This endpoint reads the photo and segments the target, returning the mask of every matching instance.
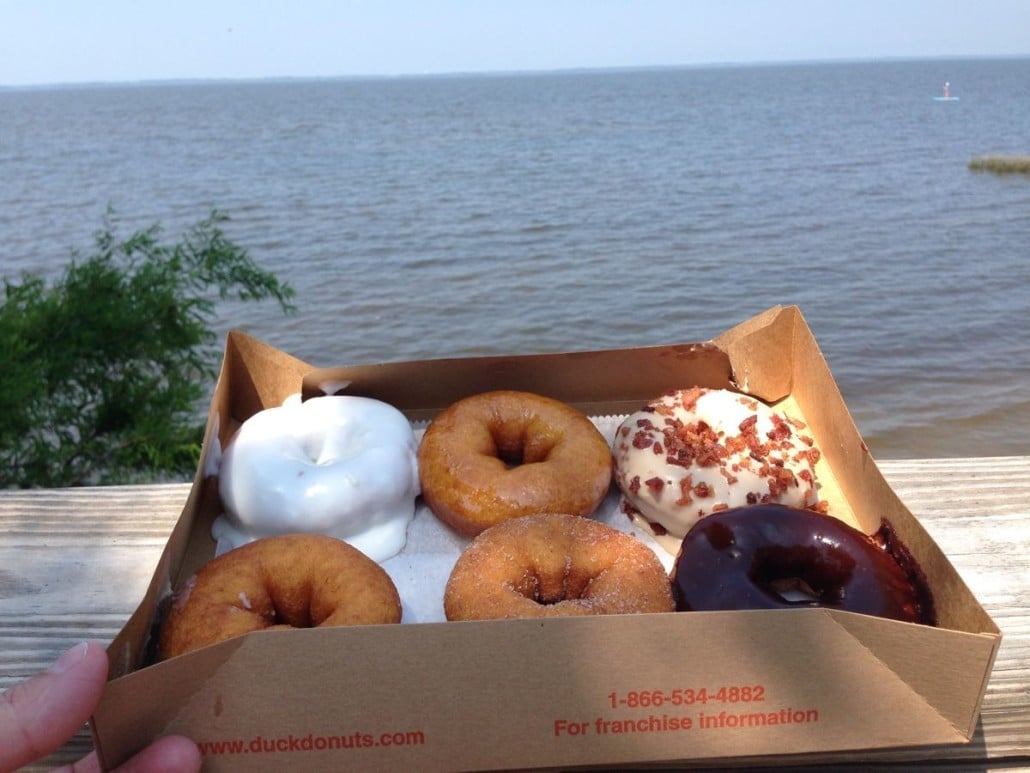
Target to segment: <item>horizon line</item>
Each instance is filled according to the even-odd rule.
[[[568,67],[480,70],[467,70],[321,75],[199,76],[167,77],[128,79],[39,82],[23,84],[0,84],[0,91],[26,91],[55,89],[136,87],[147,86],[208,85],[224,84],[385,80],[578,74],[597,72],[621,72],[787,66],[892,62],[910,62],[1023,59],[1030,58],[1030,53],[1010,53],[1006,54],[973,54],[899,55],[893,56],[766,60],[733,60],[676,64],[572,66]]]

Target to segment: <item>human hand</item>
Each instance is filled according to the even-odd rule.
[[[0,694],[0,771],[10,771],[46,756],[57,749],[83,727],[101,698],[108,671],[108,659],[102,643],[87,640],[67,651],[48,669]],[[198,771],[200,767],[199,751],[193,742],[181,736],[169,736],[159,740],[139,753],[118,770],[126,773]],[[92,773],[101,769],[97,755],[94,751],[67,769],[75,773]]]

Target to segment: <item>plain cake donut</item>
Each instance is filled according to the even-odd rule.
[[[291,534],[260,539],[229,551],[207,563],[174,595],[160,630],[159,651],[164,659],[249,632],[265,629],[400,623],[401,605],[398,593],[388,574],[374,561],[340,539],[321,535]]]
[[[585,415],[558,400],[527,392],[505,390],[482,393],[457,401],[434,418],[426,431],[419,448],[418,463],[423,498],[437,518],[468,537],[504,520],[536,513],[563,513],[586,516],[596,509],[609,490],[612,466],[611,453],[605,438]]]
[[[672,612],[674,607],[669,578],[653,551],[630,535],[590,519],[560,514],[539,514],[505,521],[481,533],[458,559],[446,585],[444,604],[447,620],[526,618],[657,612]]]

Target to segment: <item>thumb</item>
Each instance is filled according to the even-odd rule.
[[[50,668],[0,694],[0,771],[9,771],[45,756],[58,748],[83,727],[100,699],[108,673],[108,661],[102,643],[87,640],[66,651]]]

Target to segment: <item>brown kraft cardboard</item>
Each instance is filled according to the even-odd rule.
[[[112,675],[91,727],[104,766],[116,766],[160,735],[180,732],[199,742],[207,770],[356,769],[461,770],[691,762],[798,755],[806,761],[833,759],[833,752],[969,741],[1000,639],[998,629],[918,522],[882,478],[853,422],[814,339],[798,308],[777,306],[707,342],[631,349],[316,368],[239,332],[230,333],[211,403],[203,455],[192,490],[140,605],[109,648]],[[401,625],[258,632],[153,664],[153,635],[167,596],[214,554],[209,525],[220,512],[213,462],[242,421],[298,391],[309,397],[329,391],[377,397],[398,407],[415,422],[423,422],[461,396],[496,388],[527,389],[563,400],[594,416],[626,414],[666,390],[695,385],[738,388],[802,417],[823,453],[817,473],[830,512],[871,534],[886,517],[923,567],[934,594],[941,625],[935,628],[823,609],[695,613]]]

